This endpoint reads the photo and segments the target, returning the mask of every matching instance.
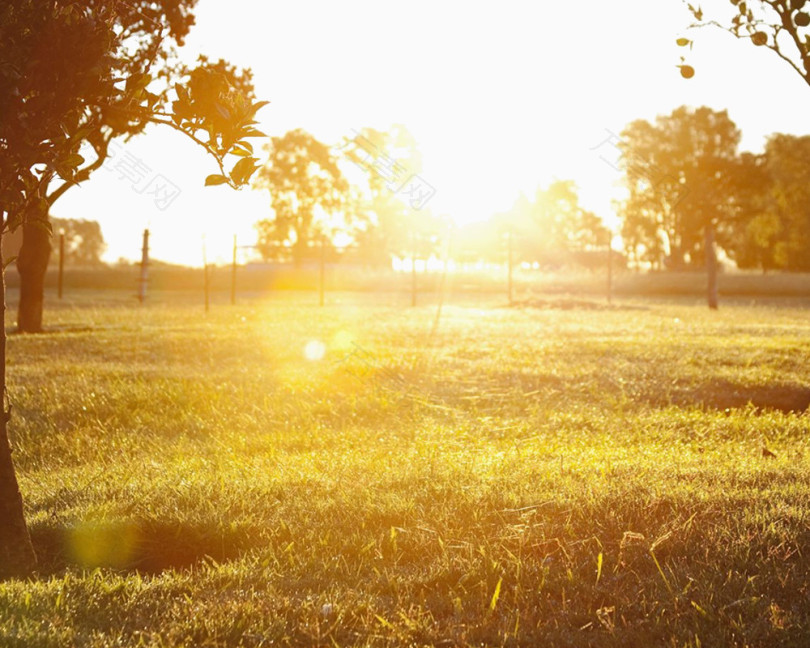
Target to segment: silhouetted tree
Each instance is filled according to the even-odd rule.
[[[573,263],[575,253],[584,252],[605,244],[607,230],[600,218],[580,205],[576,184],[570,180],[556,180],[545,189],[538,188],[532,202],[523,195],[518,198],[510,211],[494,217],[502,233],[510,232],[513,237],[513,247],[516,261],[536,262],[544,266],[558,266]]]
[[[732,215],[735,202],[734,177],[740,133],[725,111],[717,112],[705,107],[694,109],[680,107],[667,116],[659,116],[653,125],[643,119],[631,123],[622,133],[619,145],[622,152],[621,163],[630,195],[623,207],[623,236],[628,243],[642,246],[649,260],[677,268],[688,264],[705,266],[708,272],[709,307],[716,308],[716,271],[715,242],[717,228]]]
[[[756,166],[751,165],[739,184],[739,190],[747,207],[747,219],[742,222],[731,247],[732,255],[741,267],[758,267],[763,270],[782,269],[793,271],[810,271],[810,136],[798,136],[775,134],[768,139],[764,154],[757,157]]]
[[[121,45],[108,52],[108,61],[118,78],[133,79],[129,87],[132,95],[142,94],[148,100],[142,103],[150,110],[132,110],[131,97],[122,97],[116,104],[86,102],[83,118],[64,124],[69,133],[81,132],[88,151],[93,151],[91,160],[82,158],[88,152],[76,153],[82,160],[71,179],[57,177],[44,181],[41,189],[44,199],[40,210],[32,214],[21,227],[23,241],[16,264],[20,279],[20,296],[17,321],[19,333],[41,331],[44,299],[44,279],[51,251],[51,241],[48,209],[72,187],[86,179],[107,161],[110,143],[117,138],[129,138],[142,132],[147,125],[154,121],[155,113],[167,110],[172,86],[178,83],[188,84],[193,69],[174,61],[175,45],[181,45],[194,20],[192,12],[197,0],[135,0],[124,2],[109,0],[92,0],[83,4],[83,10],[90,18],[111,20],[120,33],[118,41]],[[249,98],[253,96],[250,71],[238,71],[225,61],[213,63],[201,56],[197,67],[216,75],[223,75]]]
[[[246,184],[255,168],[255,158],[243,157],[228,173],[231,157],[250,146],[245,138],[261,135],[253,127],[255,113],[260,107],[209,69],[193,70],[186,88],[176,84],[177,100],[164,110],[159,107],[160,98],[147,90],[152,79],[147,71],[120,64],[127,56],[120,54],[135,43],[117,22],[121,11],[142,4],[96,0],[74,1],[6,0],[0,8],[0,32],[3,36],[0,65],[0,249],[3,234],[35,221],[45,226],[44,216],[49,211],[48,188],[51,182],[79,183],[88,176],[82,169],[85,161],[78,151],[99,132],[101,115],[118,115],[120,119],[164,124],[185,134],[212,155],[221,173],[208,178],[207,184],[226,183],[235,187]],[[0,574],[28,571],[35,559],[24,519],[7,430],[11,412],[4,403],[0,417]],[[0,327],[0,393],[6,393],[6,340],[4,327]],[[5,277],[0,273],[0,322],[5,316]],[[185,19],[182,12],[168,14],[169,25]],[[155,3],[145,2],[144,11],[154,12]],[[0,251],[0,269],[4,268]]]
[[[50,221],[55,237],[64,234],[65,238],[65,265],[96,266],[102,264],[101,257],[106,248],[100,225],[97,221],[80,219],[62,219],[50,217]],[[18,256],[23,242],[23,232],[21,227],[6,234],[3,238],[3,256],[7,259]],[[51,265],[57,260],[51,254]]]
[[[785,267],[786,263],[785,249],[780,240],[785,233],[783,224],[775,211],[773,186],[766,155],[756,155],[749,153],[742,153],[738,161],[732,178],[734,185],[736,212],[718,230],[718,243],[740,269],[759,268],[764,272],[768,270]]]
[[[349,186],[328,147],[300,128],[279,137],[275,137],[264,147],[270,158],[259,171],[253,184],[255,188],[269,190],[274,217],[257,222],[258,241],[257,245],[264,258],[271,258],[279,244],[291,245],[294,262],[299,266],[311,241],[322,235],[329,238],[345,227],[348,216],[344,213]]]
[[[101,258],[106,246],[99,223],[97,221],[80,219],[62,219],[52,218],[51,222],[55,234],[64,234],[65,240],[65,256],[64,261],[66,265],[83,266],[96,266],[102,263]]]
[[[418,222],[423,225],[424,218],[417,218],[416,213],[422,210],[413,208],[405,195],[398,193],[407,181],[422,170],[421,156],[412,134],[403,125],[394,125],[387,132],[365,127],[346,139],[341,147],[343,157],[353,165],[346,172],[346,176],[352,178],[351,210],[355,217],[353,236],[358,246],[358,256],[373,265],[390,266],[392,256],[404,257],[410,253],[411,239]]]

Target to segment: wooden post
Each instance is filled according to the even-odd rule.
[[[320,267],[319,290],[319,303],[322,308],[325,302],[325,270],[326,242],[325,237],[322,233],[320,236]]]
[[[148,274],[149,256],[149,230],[145,228],[143,235],[142,256],[140,272],[140,277],[138,298],[140,303],[144,303],[147,295]]]
[[[613,270],[612,266],[613,264],[612,235],[609,234],[607,254],[607,303],[612,304],[612,278]]]
[[[509,304],[513,305],[513,233],[511,229],[507,232],[508,242],[508,296]]]
[[[238,235],[234,234],[233,241],[232,264],[231,287],[231,305],[236,305],[236,290],[237,268],[237,236]]]
[[[59,254],[58,277],[58,299],[62,300],[63,296],[64,261],[65,243],[65,235],[64,230],[60,231]]]
[[[718,310],[718,266],[715,243],[714,223],[710,222],[704,227],[705,241],[705,251],[707,275],[707,297],[708,307],[713,310]]]
[[[414,307],[417,305],[417,279],[416,266],[417,248],[416,250],[417,242],[417,237],[416,232],[412,232],[412,267],[411,306]]]
[[[209,291],[210,293],[209,278],[209,270],[207,260],[207,253],[205,237],[203,237],[203,256],[204,268],[203,266],[204,274],[204,296],[205,312],[208,313],[210,309],[210,298]]]

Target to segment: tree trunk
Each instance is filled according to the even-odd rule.
[[[2,253],[2,229],[0,229],[0,325],[0,392],[3,396],[0,411],[0,577],[23,575],[29,572],[36,563],[36,558],[25,521],[22,500],[12,460],[12,450],[8,434],[8,425],[11,414],[10,406],[6,402],[6,375],[5,286]],[[0,228],[5,228],[4,223],[0,223]]]
[[[50,234],[44,222],[27,222],[22,226],[23,232],[22,244],[17,261],[17,266],[20,282],[20,296],[18,309],[17,330],[21,333],[36,333],[42,331],[42,327],[45,277],[51,252]]]
[[[718,309],[717,265],[717,259],[715,245],[714,224],[710,222],[704,227],[705,241],[705,255],[707,275],[707,293],[708,305],[710,309],[714,310]]]

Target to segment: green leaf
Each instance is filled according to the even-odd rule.
[[[142,73],[136,74],[129,77],[126,82],[126,90],[136,92],[146,88],[152,80],[150,75]]]
[[[766,32],[755,32],[751,37],[752,43],[756,46],[763,46],[767,44],[768,38]]]
[[[175,88],[178,98],[178,100],[186,104],[190,103],[189,102],[189,97],[188,92],[182,85],[177,85]]]
[[[681,68],[680,69],[681,76],[686,79],[690,79],[694,76],[695,72],[693,67],[688,65],[681,65],[677,67]]]
[[[94,127],[88,124],[83,126],[76,131],[73,135],[72,140],[75,142],[79,142],[85,139],[89,135],[95,131]]]
[[[70,167],[75,169],[82,165],[85,161],[84,157],[78,154],[73,154],[65,158],[64,163]]]
[[[256,129],[249,128],[245,130],[240,133],[240,138],[251,137],[262,137],[267,138],[268,136],[264,133]]]
[[[74,172],[73,168],[63,165],[65,164],[55,163],[54,162],[53,167],[56,172],[62,179],[69,180],[72,178]]]
[[[223,175],[217,174],[212,174],[207,177],[205,181],[205,186],[214,186],[228,183],[229,179]]]
[[[256,163],[258,158],[250,157],[246,157],[237,162],[231,172],[231,178],[236,185],[244,185],[257,168]]]
[[[248,112],[249,115],[252,116],[256,114],[259,110],[270,103],[269,101],[260,101],[253,104]]]
[[[801,27],[805,27],[810,25],[810,14],[803,12],[798,12],[794,17],[794,21],[797,26]]]

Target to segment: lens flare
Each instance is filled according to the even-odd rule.
[[[311,341],[305,346],[304,353],[306,359],[313,362],[322,360],[325,356],[326,352],[326,345],[320,341]]]

